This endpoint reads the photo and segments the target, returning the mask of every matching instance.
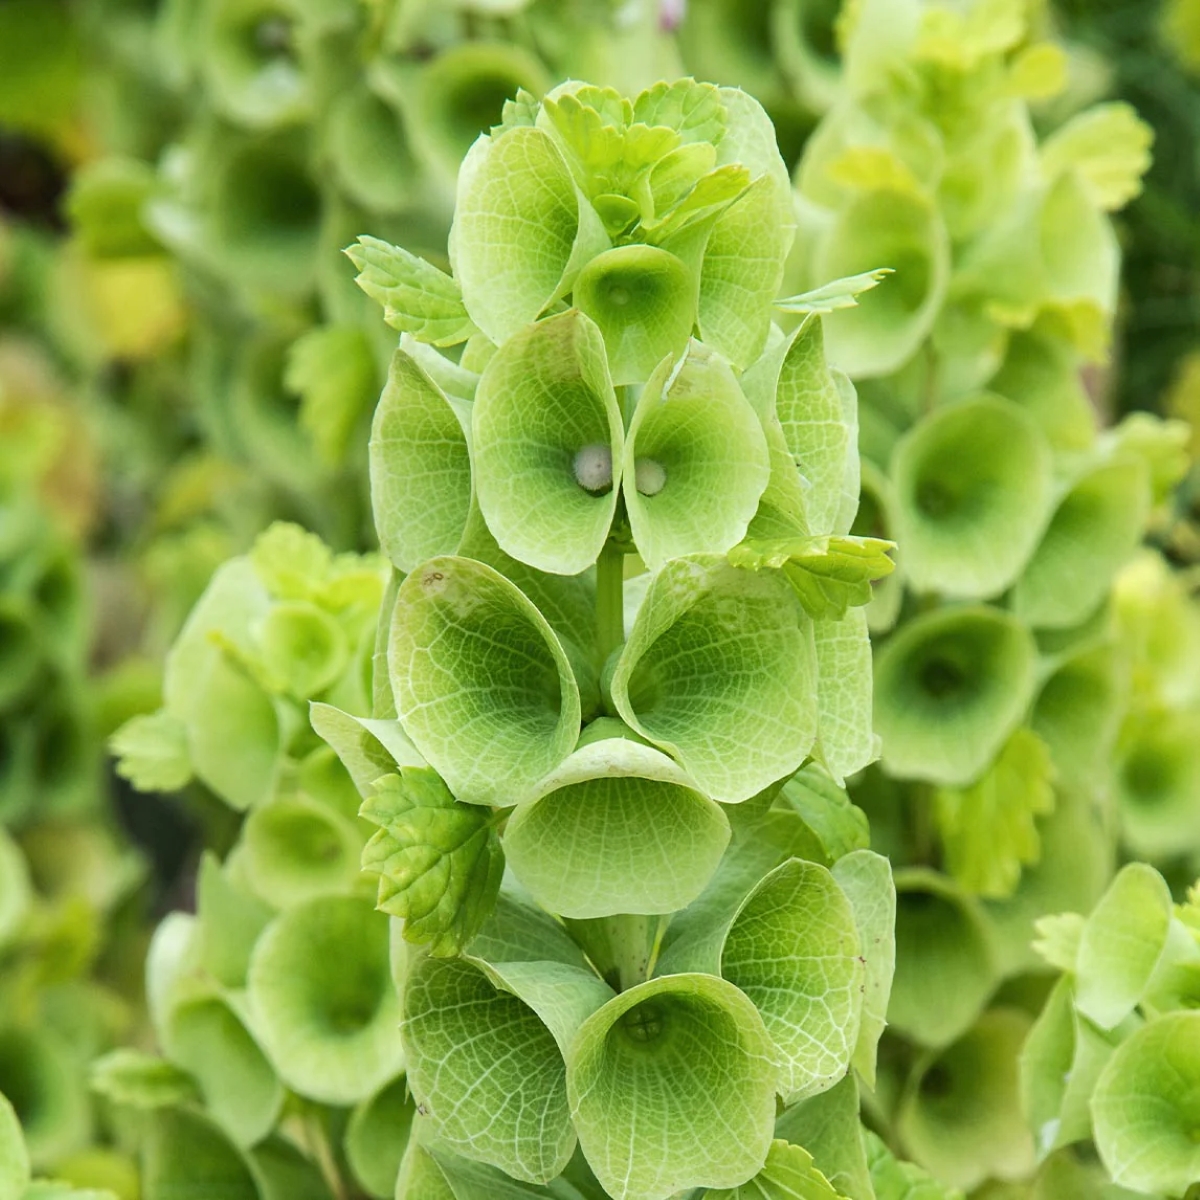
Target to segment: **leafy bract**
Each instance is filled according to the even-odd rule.
[[[116,756],[118,773],[140,791],[175,791],[185,786],[192,776],[192,766],[188,753],[186,724],[165,710],[133,718],[121,727],[111,740],[111,749]]]
[[[476,142],[460,169],[454,222],[450,243],[451,260],[470,318],[497,344],[537,317],[547,305],[569,290],[580,267],[594,255],[607,248],[608,240],[596,211],[578,191],[570,171],[552,136],[539,128],[518,127]]]
[[[870,1177],[877,1200],[962,1200],[963,1194],[959,1189],[944,1185],[927,1172],[913,1164],[897,1160],[878,1136],[870,1131],[863,1131],[870,1165]]]
[[[910,622],[884,644],[875,658],[875,727],[883,740],[883,764],[895,774],[952,786],[970,785],[984,770],[1019,724],[1032,696],[1034,685],[1035,647],[1030,633],[1010,615],[994,608],[968,607],[931,612]]]
[[[429,556],[457,551],[466,523],[472,496],[472,466],[468,446],[469,417],[463,405],[446,394],[411,355],[399,348],[393,356],[386,384],[374,416],[370,446],[370,471],[373,514],[381,547],[399,570],[410,571]]]
[[[625,447],[623,471],[625,504],[636,544],[646,564],[654,571],[667,560],[687,554],[723,552],[743,537],[769,479],[768,447],[758,420],[728,364],[701,344],[692,341],[677,364],[665,359],[646,383],[631,421]]]
[[[492,811],[457,802],[434,771],[411,767],[380,779],[362,808],[362,815],[379,827],[363,851],[363,869],[379,874],[378,908],[403,920],[405,940],[428,945],[430,954],[442,956],[458,953],[480,928],[495,902],[504,868],[504,857],[496,834]]]
[[[889,275],[894,273],[893,268],[879,268],[856,275],[839,279],[807,292],[775,301],[775,307],[781,311],[801,315],[830,313],[841,309],[857,307],[858,296],[875,288]]]
[[[916,588],[968,599],[990,598],[1012,583],[1033,553],[1050,510],[1051,462],[1048,446],[1034,424],[1015,404],[985,395],[938,410],[917,424],[895,447],[891,470],[896,496],[896,537],[903,547],[905,571]]]
[[[503,343],[482,374],[471,416],[474,450],[472,462],[480,510],[502,550],[543,571],[574,575],[594,562],[607,537],[617,503],[621,477],[622,424],[598,328],[584,313],[573,310],[526,327]]]
[[[444,1144],[464,1156],[495,1165],[512,1177],[531,1182],[547,1182],[562,1171],[576,1144],[567,1103],[566,1068],[554,1037],[536,1013],[516,996],[496,988],[479,967],[461,960],[420,957],[410,968],[405,987],[403,1029],[410,1088]]]
[[[538,784],[535,795],[515,811],[504,830],[504,851],[515,874],[545,908],[568,918],[600,917],[618,913],[670,913],[686,907],[707,884],[729,840],[729,825],[720,807],[697,791],[689,777],[666,756],[649,747],[624,739],[603,739],[581,747]]]
[[[896,566],[887,554],[895,545],[882,539],[827,535],[818,537],[769,540],[750,540],[739,544],[729,551],[728,557],[733,566],[751,570],[780,569],[791,584],[804,608],[814,619],[837,621],[845,617],[849,607],[869,604],[872,594],[871,583],[892,573]]]
[[[445,557],[431,560],[409,575],[400,588],[392,618],[388,660],[400,718],[410,738],[460,801],[505,806],[515,803],[568,754],[577,737],[580,723],[579,691],[565,653],[544,617],[514,585],[488,566],[463,558]]]
[[[1142,189],[1142,178],[1151,163],[1150,147],[1154,137],[1150,127],[1138,118],[1133,108],[1124,102],[1093,106],[1078,114],[1048,137],[1040,149],[1043,169],[1049,177],[1074,169],[1078,172],[1093,201],[1105,211],[1117,211],[1138,196]]]
[[[112,1050],[92,1063],[89,1083],[93,1091],[118,1105],[149,1111],[160,1108],[168,1108],[195,1099],[197,1095],[196,1085],[186,1071],[162,1058],[125,1047]]]
[[[816,733],[815,658],[810,628],[786,582],[773,575],[740,571],[715,556],[695,556],[670,560],[652,580],[610,684],[614,701],[627,724],[674,756],[702,789],[721,802],[738,803],[795,770],[811,748]]]
[[[688,1187],[735,1188],[763,1166],[770,1148],[774,1120],[776,1071],[770,1042],[755,1006],[734,985],[708,975],[686,974],[663,977],[638,985],[612,999],[582,1025],[569,1062],[567,1080],[572,1118],[592,1171],[613,1200],[663,1200]]]
[[[804,1149],[781,1140],[774,1140],[763,1168],[754,1178],[742,1186],[728,1189],[706,1191],[707,1200],[840,1200],[839,1196],[825,1176],[815,1167],[812,1156]]]
[[[1023,867],[1037,862],[1041,851],[1039,833],[1034,820],[1051,812],[1054,805],[1054,768],[1046,745],[1028,729],[1018,729],[1010,738],[986,772],[970,786],[961,789],[941,788],[936,794],[936,811],[948,872],[970,893],[996,898],[1013,894]]]

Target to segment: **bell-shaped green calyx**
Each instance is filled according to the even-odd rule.
[[[643,382],[665,357],[677,358],[688,344],[696,318],[696,280],[687,266],[677,256],[655,246],[629,245],[613,248],[592,259],[574,282],[572,302],[596,323],[603,336],[614,385]]]
[[[535,1011],[515,995],[496,986],[479,964],[459,959],[437,959],[422,956],[410,965],[404,993],[403,1033],[410,1089],[445,1147],[498,1168],[514,1178],[537,1183],[549,1182],[563,1170],[577,1143],[567,1102],[566,1066],[554,1035]]]
[[[1115,789],[1124,839],[1134,853],[1154,858],[1188,852],[1200,830],[1200,815],[1194,802],[1200,783],[1200,715],[1186,709],[1149,709],[1135,711],[1123,727],[1117,744]]]
[[[415,1103],[412,1099],[404,1076],[399,1076],[373,1096],[359,1104],[352,1113],[345,1134],[344,1147],[347,1158],[355,1177],[376,1200],[391,1200],[396,1191],[396,1183],[415,1112]]]
[[[887,1018],[892,1027],[921,1044],[937,1047],[952,1043],[972,1025],[996,983],[994,958],[984,918],[973,900],[958,890],[950,880],[929,870],[915,868],[897,872],[896,966]]]
[[[941,218],[931,204],[915,190],[883,188],[863,192],[837,214],[828,230],[822,232],[813,253],[812,268],[816,280],[850,277],[885,264],[896,272],[884,285],[862,296],[857,307],[832,313],[826,319],[826,343],[831,361],[854,378],[884,375],[899,368],[929,334],[945,297],[950,265],[949,241]]]
[[[332,685],[345,671],[350,656],[350,647],[344,630],[332,616],[316,605],[305,601],[290,601],[274,604],[262,623],[259,638],[264,668],[296,699],[306,700]]]
[[[351,892],[358,883],[362,836],[348,819],[324,804],[300,794],[278,797],[253,808],[243,828],[240,855],[245,880],[261,899],[282,909],[316,896]]]
[[[470,318],[498,345],[535,318],[553,301],[569,291],[580,268],[596,254],[608,248],[608,238],[594,209],[578,190],[568,166],[551,135],[538,128],[519,126],[476,141],[460,169],[454,223],[451,231],[450,257]]]
[[[964,607],[931,612],[908,623],[883,644],[875,658],[875,727],[883,741],[883,763],[895,775],[954,786],[972,783],[988,765],[1021,720],[1034,692],[1036,649],[1031,635],[1018,621],[1002,611],[986,607]]]
[[[1017,1057],[1030,1025],[1029,1018],[1018,1010],[998,1008],[987,1012],[962,1038],[919,1064],[900,1107],[896,1126],[910,1155],[943,1181],[956,1187],[973,1188],[991,1177],[1002,1179],[1022,1179],[1034,1167],[1034,1145],[1019,1102]]]
[[[22,1195],[31,1175],[31,1168],[20,1121],[12,1104],[4,1095],[0,1094],[0,1185],[4,1190],[4,1194],[18,1197]]]
[[[329,108],[325,146],[338,180],[348,196],[373,213],[392,213],[404,208],[414,200],[416,169],[405,129],[395,110],[368,87],[359,85],[335,98]]]
[[[871,651],[866,614],[862,609],[853,609],[839,619],[815,621],[813,628],[818,667],[818,739],[814,754],[839,784],[878,758],[879,748],[872,726],[872,691],[873,677]]]
[[[82,1149],[89,1141],[92,1121],[85,1082],[71,1046],[57,1033],[47,1028],[33,1029],[12,1024],[0,1032],[0,1092],[11,1104],[19,1119],[30,1159],[35,1169],[44,1169],[69,1154]]]
[[[235,1143],[245,1148],[260,1142],[274,1127],[284,1099],[283,1085],[230,1002],[216,995],[197,997],[173,1007],[163,1027],[164,1049],[169,1059],[190,1073],[198,1086],[208,1113]]]
[[[725,552],[743,537],[767,485],[770,472],[768,449],[761,425],[726,361],[694,341],[677,363],[664,359],[647,382],[634,413],[625,444],[623,474],[625,503],[637,548],[652,571],[667,560],[687,554]]]
[[[230,1200],[262,1200],[247,1160],[213,1122],[201,1114],[182,1108],[169,1108],[153,1114],[143,1146],[141,1168],[142,1195],[148,1200],[166,1200],[189,1189],[197,1189],[202,1194],[226,1197]]]
[[[1132,1012],[1147,990],[1168,938],[1172,913],[1171,898],[1165,882],[1159,873],[1145,863],[1130,863],[1118,873],[1082,928],[1075,964],[1077,1009],[1103,1029],[1112,1029]]]
[[[1131,458],[1120,458],[1092,470],[1076,482],[1059,503],[1042,538],[1013,590],[1013,612],[1035,627],[1064,628],[1080,624],[1102,603],[1115,573],[1134,552],[1144,532],[1151,501],[1149,476],[1144,462]]]
[[[1095,1140],[1102,1160],[1114,1182],[1138,1192],[1181,1194],[1200,1177],[1200,1149],[1195,1135],[1200,1119],[1200,1014],[1176,1011],[1151,1021],[1118,1046],[1099,1079],[1092,1100]]]
[[[618,914],[667,914],[684,908],[701,893],[720,860],[730,836],[728,821],[719,806],[700,793],[685,773],[660,751],[623,738],[609,738],[582,746],[539,784],[533,797],[510,816],[503,838],[504,852],[513,871],[542,907],[567,918],[590,918]]]
[[[695,556],[670,560],[653,579],[613,674],[611,689],[615,706],[630,726],[676,758],[704,792],[721,802],[737,804],[795,771],[812,748],[817,723],[815,654],[810,626],[787,582],[773,573],[741,571],[716,556]]]
[[[503,551],[543,571],[572,576],[593,564],[607,537],[615,513],[620,484],[622,431],[620,412],[606,366],[604,346],[598,327],[582,312],[572,310],[526,327],[506,341],[491,359],[480,381],[472,411],[474,482],[482,515]]]
[[[852,904],[826,867],[793,858],[770,873],[745,900],[728,930],[721,953],[721,974],[748,995],[758,1009],[776,1049],[779,1066],[778,1088],[786,1104],[828,1089],[845,1074],[856,1046],[865,985],[865,962]]]
[[[403,1057],[399,1034],[400,1004],[390,974],[387,918],[373,910],[369,901],[350,896],[319,898],[285,911],[270,924],[256,944],[249,967],[248,998],[251,1022],[280,1078],[299,1093],[331,1104],[351,1104],[370,1095],[402,1069]]]
[[[772,1143],[777,1075],[771,1043],[755,1006],[732,984],[709,975],[685,974],[660,977],[620,993],[582,1024],[569,1056],[567,1079],[571,1115],[588,1163],[606,1192],[616,1200],[662,1200],[691,1187],[727,1188],[739,1186],[762,1168]]]
[[[445,557],[431,560],[413,572],[400,587],[392,617],[388,661],[399,715],[407,734],[459,800],[506,807],[517,802],[571,751],[580,730],[580,694],[564,650],[544,617],[516,587],[491,568],[468,559]]]
[[[411,355],[398,349],[392,359],[387,382],[374,415],[370,447],[370,468],[372,507],[381,548],[401,571],[410,571],[430,556],[457,551],[465,529],[472,497],[472,467],[468,445],[469,414],[464,403],[448,397]]]
[[[281,0],[215,0],[206,6],[200,26],[203,47],[198,57],[210,98],[221,112],[239,123],[262,128],[293,123],[307,116],[311,100],[306,74],[297,59],[295,41],[298,4]]]
[[[407,941],[428,944],[432,955],[457,954],[477,932],[494,905],[504,868],[504,855],[497,838],[493,811],[456,801],[433,770],[409,767],[379,780],[362,808],[362,816],[379,826],[363,853],[363,868],[379,875],[378,908],[404,921],[404,935]]]
[[[1030,558],[1045,526],[1051,500],[1051,458],[1045,439],[1033,423],[1016,405],[997,397],[981,396],[938,410],[917,424],[896,446],[890,468],[895,490],[896,539],[903,547],[905,571],[914,588],[966,599],[989,598],[1010,586]]]

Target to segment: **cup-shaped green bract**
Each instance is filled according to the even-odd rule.
[[[654,246],[628,245],[609,250],[593,258],[574,281],[573,302],[596,323],[603,335],[613,382],[617,385],[643,382],[664,357],[677,358],[687,344],[696,320],[696,281],[687,266],[673,254]]]
[[[727,933],[721,955],[721,974],[754,1001],[776,1048],[779,1067],[778,1089],[787,1104],[831,1088],[847,1071],[857,1042],[865,982],[864,957],[853,910],[845,894],[825,866],[793,858],[768,874],[743,903]]]
[[[1117,743],[1115,788],[1123,838],[1134,854],[1158,858],[1189,852],[1200,835],[1200,815],[1195,800],[1200,788],[1200,715],[1186,710],[1166,709],[1138,713],[1126,724]]]
[[[25,858],[19,847],[9,836],[0,824],[0,947],[5,946],[20,927],[28,911],[32,897],[31,883]]]
[[[288,295],[303,295],[311,288],[320,234],[321,198],[307,167],[303,150],[290,135],[242,144],[213,164],[211,207],[208,216],[208,236],[213,256],[227,275],[253,288]]]
[[[373,213],[391,213],[404,208],[414,199],[417,170],[403,124],[395,110],[366,86],[357,86],[335,98],[329,109],[325,145],[338,180],[348,196]]]
[[[613,674],[611,692],[616,708],[631,727],[675,757],[703,790],[721,802],[738,803],[796,770],[811,749],[817,731],[816,668],[811,626],[788,583],[777,573],[741,571],[712,555],[670,560],[653,579]]]
[[[401,1075],[354,1109],[346,1130],[344,1145],[347,1158],[355,1177],[376,1200],[389,1200],[396,1192],[396,1182],[415,1112],[415,1103],[411,1097],[405,1077]]]
[[[729,839],[729,823],[719,806],[700,793],[678,765],[658,751],[624,738],[609,738],[582,746],[539,784],[535,796],[510,816],[502,843],[511,868],[542,907],[567,918],[591,918],[618,914],[664,914],[679,911],[698,896],[717,867]]]
[[[875,659],[875,729],[883,740],[883,763],[897,776],[950,785],[969,784],[984,770],[1020,722],[1032,698],[1035,685],[1036,648],[1032,637],[1022,624],[996,608],[975,606],[930,612],[902,627],[880,648]]]
[[[34,680],[43,659],[43,644],[32,609],[20,597],[4,596],[0,598],[0,705],[7,706],[18,700]]]
[[[731,1188],[745,1182],[761,1168],[770,1147],[774,1124],[776,1073],[772,1046],[755,1006],[733,984],[706,974],[666,975],[622,992],[582,1024],[571,1053],[567,1080],[572,1115],[584,1154],[601,1185],[616,1200],[661,1200],[692,1187]]]
[[[180,1108],[169,1108],[153,1114],[142,1150],[141,1174],[142,1194],[146,1200],[163,1200],[193,1189],[204,1195],[220,1196],[228,1200],[263,1200],[246,1159],[214,1123],[201,1114]]]
[[[516,803],[570,752],[581,728],[579,691],[563,648],[544,617],[516,587],[491,568],[466,558],[435,558],[414,571],[400,587],[391,622],[388,661],[399,716],[409,737],[461,801],[506,806]]]
[[[412,964],[405,984],[403,1026],[410,1089],[435,1129],[440,1143],[467,1157],[492,1164],[516,1179],[545,1183],[562,1172],[577,1144],[567,1101],[566,1068],[556,1039],[534,1010],[508,991],[497,989],[480,968],[463,960],[422,957]]]
[[[449,397],[410,354],[399,348],[393,357],[386,384],[374,415],[369,452],[372,504],[380,546],[399,570],[410,571],[430,556],[457,551],[465,529],[472,497],[471,462],[466,431],[471,420],[464,404]]]
[[[284,1097],[283,1087],[267,1059],[229,1002],[216,995],[185,1001],[172,1009],[163,1028],[164,1048],[170,1059],[188,1071],[197,1080],[208,1114],[236,1144],[247,1148],[262,1140],[275,1125]]]
[[[694,341],[679,364],[665,359],[647,382],[634,413],[625,446],[623,478],[626,508],[638,550],[652,571],[668,559],[692,553],[722,553],[742,539],[768,482],[770,470],[767,442],[758,418],[726,361]]]
[[[1162,877],[1150,865],[1134,862],[1122,868],[1090,914],[1080,936],[1075,964],[1077,1009],[1103,1029],[1112,1029],[1129,1016],[1147,991],[1166,945],[1172,917],[1171,895]]]
[[[914,191],[882,189],[862,193],[836,215],[832,227],[821,235],[813,256],[813,274],[819,281],[853,276],[885,264],[896,271],[884,286],[860,297],[858,308],[833,313],[827,318],[826,340],[830,361],[853,377],[872,377],[887,374],[899,368],[929,334],[944,299],[949,273],[949,242],[942,221],[930,203]]]
[[[481,378],[472,410],[473,458],[479,507],[500,548],[519,560],[544,571],[567,575],[580,573],[594,562],[606,539],[615,512],[620,483],[621,417],[606,365],[603,340],[594,322],[576,309],[526,327],[503,344],[490,361]]]
[[[1092,1100],[1095,1141],[1103,1162],[1114,1182],[1139,1192],[1181,1194],[1200,1177],[1200,1144],[1196,1138],[1200,1122],[1200,1012],[1176,1012],[1152,1020],[1119,1046],[1100,1076]]]
[[[1019,1100],[1018,1055],[1030,1025],[1029,1017],[1017,1010],[997,1008],[986,1013],[962,1038],[919,1064],[899,1111],[896,1126],[910,1155],[950,1186],[974,1188],[989,1178],[1023,1179],[1034,1166],[1034,1146]]]
[[[59,1036],[48,1029],[33,1029],[11,1026],[0,1032],[0,1092],[12,1104],[22,1128],[29,1156],[35,1169],[47,1167],[67,1155],[84,1147],[91,1133],[91,1117],[85,1083],[73,1051]]]
[[[261,128],[297,122],[307,116],[311,99],[305,74],[296,54],[294,25],[297,15],[295,0],[208,0],[201,18],[201,47],[198,59],[210,99],[218,110],[239,123]]]
[[[243,828],[240,854],[246,880],[261,898],[282,909],[320,895],[352,892],[359,879],[359,861],[363,840],[360,833],[348,820],[325,805],[301,794],[276,798],[253,808]]]
[[[306,700],[334,684],[346,669],[351,649],[344,629],[327,611],[312,603],[296,600],[277,603],[271,607],[260,630],[260,643],[264,664],[295,699]]]
[[[450,241],[450,256],[467,310],[475,323],[498,344],[539,316],[549,303],[568,292],[581,266],[609,245],[599,217],[577,188],[568,165],[549,133],[524,125],[475,142],[460,171],[454,223]]]
[[[398,1073],[404,1063],[399,1034],[400,1006],[389,968],[388,918],[374,911],[371,901],[353,897],[321,897],[283,912],[264,932],[255,947],[249,967],[248,994],[252,1023],[281,1079],[299,1093],[332,1104],[350,1104],[367,1097]]]
[[[976,903],[957,889],[950,880],[931,871],[918,868],[897,872],[896,965],[887,1020],[894,1029],[922,1044],[936,1047],[950,1044],[973,1024],[997,980],[987,927]]]
[[[1132,459],[1119,459],[1086,473],[1059,502],[1038,545],[1013,590],[1013,611],[1036,628],[1065,628],[1080,624],[1096,610],[1106,596],[1114,574],[1134,552],[1144,531],[1151,503],[1150,483],[1145,463]]]
[[[405,90],[412,117],[413,135],[433,167],[452,180],[475,139],[500,123],[505,102],[522,90],[539,96],[550,83],[541,62],[521,46],[509,42],[488,40],[466,42],[447,48],[431,60]]]
[[[906,574],[915,589],[939,592],[952,597],[974,599],[994,596],[1014,582],[1032,554],[1044,528],[1051,498],[1051,456],[1044,438],[1032,421],[1015,404],[997,397],[981,396],[938,410],[917,424],[897,445],[890,465],[895,491],[896,538],[902,547]]]

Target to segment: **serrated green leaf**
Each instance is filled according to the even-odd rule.
[[[349,451],[351,437],[358,422],[370,408],[378,391],[378,381],[370,344],[363,330],[349,325],[330,325],[316,328],[298,339],[290,348],[284,380],[287,389],[301,396],[300,423],[311,437],[321,462],[331,466],[340,465]]]
[[[825,314],[841,309],[857,307],[858,296],[877,287],[889,275],[894,274],[894,268],[884,267],[856,275],[838,279],[807,292],[775,301],[775,308],[781,311],[794,314]]]
[[[363,869],[379,874],[378,908],[404,921],[405,940],[428,946],[430,954],[445,956],[459,953],[480,928],[494,906],[505,864],[491,811],[457,802],[434,771],[408,768],[378,781],[361,814],[379,827],[363,851]]]
[[[864,1129],[860,1119],[860,1099],[858,1082],[854,1072],[849,1072],[839,1083],[827,1091],[784,1109],[776,1119],[776,1136],[803,1147],[813,1156],[815,1164],[837,1190],[851,1200],[875,1200],[864,1147]]]
[[[945,1185],[914,1164],[897,1160],[878,1136],[870,1131],[863,1131],[870,1167],[871,1179],[877,1200],[963,1200],[963,1193],[958,1189]]]
[[[665,126],[678,132],[685,143],[704,143],[717,144],[721,141],[728,123],[721,91],[713,85],[688,78],[669,82],[660,82],[641,92],[633,101],[632,120],[650,126]]]
[[[1105,211],[1118,211],[1142,192],[1142,180],[1151,163],[1150,148],[1154,139],[1152,128],[1139,118],[1131,105],[1117,102],[1094,106],[1075,116],[1049,136],[1041,147],[1042,168],[1050,178],[1073,169],[1079,173],[1092,200]]]
[[[186,785],[192,776],[192,767],[188,752],[186,727],[182,721],[164,709],[155,713],[137,716],[124,724],[111,738],[110,747],[117,759],[116,771],[140,791],[177,791]]]
[[[802,1148],[781,1140],[774,1140],[765,1164],[758,1174],[741,1186],[729,1189],[710,1190],[703,1193],[707,1200],[844,1200],[814,1164],[812,1155]]]
[[[335,750],[364,800],[380,778],[404,767],[423,767],[427,764],[408,738],[398,720],[389,720],[355,717],[330,705],[314,702],[310,707],[310,717],[314,730]]]
[[[1036,819],[1053,811],[1055,800],[1053,785],[1056,773],[1046,745],[1030,730],[1021,728],[1012,735],[985,774],[964,789],[940,788],[935,794],[935,809],[948,872],[970,893],[997,899],[1011,895],[1019,882],[1022,869],[1037,862],[1042,851]]]
[[[819,621],[837,621],[846,616],[848,608],[868,604],[872,598],[871,583],[888,575],[895,569],[895,563],[888,556],[895,544],[881,539],[826,535],[817,537],[746,541],[729,551],[728,558],[732,565],[748,570],[777,569],[783,572],[810,616]]]
[[[1087,919],[1075,912],[1044,916],[1035,922],[1037,937],[1032,946],[1046,962],[1062,971],[1075,972],[1079,948]]]
[[[345,251],[359,272],[356,280],[364,292],[384,308],[384,320],[392,327],[438,345],[451,345],[467,340],[475,331],[475,326],[468,315],[459,282],[430,263],[405,250],[364,234]]]
[[[843,856],[868,846],[870,838],[866,815],[852,803],[843,786],[839,784],[818,764],[812,763],[804,767],[785,783],[779,795],[779,807],[787,807],[797,814],[814,835],[828,865],[832,865]]]

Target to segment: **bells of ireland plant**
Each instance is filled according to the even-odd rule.
[[[841,785],[875,758],[866,603],[892,565],[888,540],[851,533],[859,492],[854,386],[824,358],[821,296],[789,334],[773,318],[793,234],[791,190],[768,117],[745,92],[681,79],[632,96],[577,82],[506,103],[502,122],[472,144],[459,170],[448,274],[403,248],[364,236],[347,251],[390,325],[404,332],[375,414],[369,455],[378,540],[394,569],[380,611],[369,716],[318,696],[310,717],[362,794],[361,813],[375,828],[361,859],[381,911],[393,918],[391,950],[410,1110],[398,1090],[377,1092],[378,1112],[353,1119],[347,1146],[388,1196],[557,1196],[663,1200],[681,1193],[840,1196],[839,1171],[868,1177],[856,1079],[873,1080],[894,965],[895,893],[887,860],[869,850],[866,822]],[[357,1101],[315,1038],[349,1004],[351,951],[329,944],[330,964],[299,961],[322,901],[313,898],[274,917],[249,956],[252,1029],[287,1085],[336,1104]],[[840,306],[877,281],[873,275],[823,289]],[[802,1136],[776,1127],[777,1112],[810,1105]],[[373,949],[341,936],[367,974]],[[821,1145],[809,1126],[837,1128]]]

